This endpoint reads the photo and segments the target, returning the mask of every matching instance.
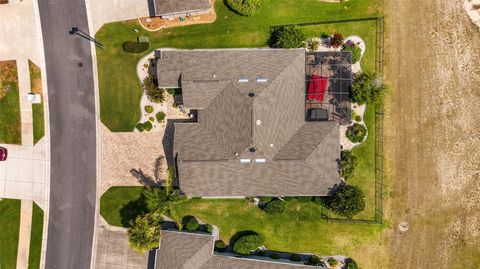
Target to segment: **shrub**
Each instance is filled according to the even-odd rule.
[[[336,48],[340,47],[343,43],[343,36],[342,34],[337,32],[332,35],[330,39],[330,46]]]
[[[302,260],[300,256],[301,255],[296,254],[292,254],[290,258],[290,260],[296,262],[300,262]]]
[[[251,16],[255,15],[258,11],[260,7],[260,0],[226,0],[227,4],[232,10],[241,15],[246,16]]]
[[[348,257],[345,261],[345,268],[348,269],[359,269],[358,265],[357,264],[353,259],[349,258]]]
[[[149,114],[153,112],[154,110],[154,108],[152,106],[148,105],[144,107],[144,110]]]
[[[309,39],[307,42],[307,49],[311,51],[315,51],[319,49],[318,48],[320,44],[321,43],[317,40],[315,40]]]
[[[362,121],[362,116],[358,115],[357,114],[354,118],[355,121],[360,122]]]
[[[303,41],[305,40],[305,36],[303,32],[298,28],[294,26],[290,25],[291,26],[281,26],[276,28],[272,33],[271,39],[270,43],[271,43],[273,47],[286,48],[298,48],[303,47]]]
[[[344,184],[340,184],[334,191],[332,195],[328,198],[327,207],[334,211],[336,213],[340,215],[348,218],[352,218],[356,214],[365,209],[364,193],[358,187]]]
[[[131,247],[135,249],[141,253],[146,250],[149,250],[158,247],[159,243],[160,233],[160,226],[159,221],[161,221],[161,218],[155,214],[147,214],[143,215],[140,215],[135,218],[135,220],[130,221],[128,231],[129,242]]]
[[[343,178],[347,179],[353,176],[357,164],[356,162],[357,158],[356,157],[351,151],[346,150],[341,152],[341,159],[340,164],[341,170],[341,174]]]
[[[205,224],[205,231],[208,233],[212,233],[213,229],[212,225],[209,224]]]
[[[127,41],[125,43],[124,41],[122,48],[123,46],[124,51],[128,52],[129,53],[139,53],[148,50],[149,46],[149,43],[147,42],[128,41]]]
[[[262,197],[258,197],[261,202],[266,203],[270,202],[272,199],[272,197],[268,196],[264,196]]]
[[[343,51],[350,51],[352,54],[352,64],[354,64],[358,62],[360,60],[361,56],[361,51],[360,47],[356,44],[352,42],[348,42],[348,43],[343,45],[342,50]]]
[[[156,116],[157,122],[162,123],[164,120],[166,116],[164,112],[161,111],[157,113]]]
[[[245,255],[249,255],[251,251],[255,250],[262,245],[263,241],[261,237],[257,234],[251,234],[249,235],[245,235],[239,238],[235,243],[233,247],[233,251],[238,254]]]
[[[149,117],[149,121],[152,122],[155,120],[154,117]]]
[[[330,266],[335,267],[338,263],[339,262],[335,259],[333,258],[329,258],[328,257],[327,262]]]
[[[154,78],[150,75],[143,80],[143,88],[147,97],[151,102],[160,103],[164,101],[165,101],[165,90],[161,88],[158,88],[158,87]]]
[[[317,255],[314,255],[310,256],[309,260],[309,264],[312,265],[317,265],[315,266],[321,265],[321,261],[320,257],[316,256]]]
[[[374,73],[362,73],[355,76],[354,82],[351,88],[351,100],[361,105],[365,103],[374,103],[381,99],[381,98],[386,91],[388,87],[383,83],[381,78]]]
[[[146,131],[150,131],[153,127],[152,123],[149,121],[147,121],[143,123],[139,123],[136,125],[136,129],[140,131],[141,132]]]
[[[346,136],[351,142],[355,143],[359,143],[363,141],[366,135],[367,131],[366,127],[362,124],[358,123],[354,123],[353,125],[348,127],[346,131]]]
[[[273,259],[280,259],[280,255],[277,253],[272,253],[270,257]]]
[[[141,132],[145,131],[144,130],[143,127],[143,123],[137,123],[136,125],[136,129]]]
[[[215,251],[222,252],[224,252],[226,250],[226,246],[224,242],[221,240],[217,240],[215,243]]]
[[[197,220],[195,219],[197,218],[191,217],[186,224],[186,226],[185,226],[187,230],[188,231],[193,232],[198,230],[199,226],[199,224]]]
[[[321,38],[329,38],[330,37],[326,32],[322,32],[320,35]]]
[[[286,208],[286,206],[285,202],[277,199],[275,200],[273,200],[267,203],[264,209],[265,212],[270,215],[278,215],[284,212]]]

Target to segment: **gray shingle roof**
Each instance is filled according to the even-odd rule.
[[[155,12],[157,16],[165,15],[190,11],[210,9],[211,5],[209,0],[155,0]]]
[[[177,154],[177,169],[181,189],[189,196],[251,196],[274,195],[278,196],[317,195],[326,195],[331,187],[339,182],[338,161],[340,155],[339,136],[339,124],[335,122],[305,122],[305,51],[301,49],[237,49],[233,50],[163,50],[157,62],[157,73],[160,86],[181,86],[185,107],[198,109],[198,123],[175,123],[174,154]],[[265,163],[240,163],[241,159],[264,159]],[[248,83],[239,82],[239,78],[248,78]],[[267,82],[256,82],[257,78],[266,78]],[[254,154],[248,150],[255,147]],[[255,97],[250,97],[248,93],[254,93]]]
[[[245,258],[237,258],[232,256],[218,255],[213,253],[215,237],[214,236],[203,234],[188,233],[172,231],[162,231],[162,235],[160,241],[160,246],[156,254],[156,269],[225,269],[229,268],[242,269],[287,269],[312,268],[313,267],[300,264],[291,264],[270,260],[270,261]]]

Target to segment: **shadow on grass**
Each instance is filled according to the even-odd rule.
[[[142,194],[139,199],[132,201],[129,202],[122,207],[119,212],[121,217],[121,222],[123,227],[128,227],[130,226],[130,222],[133,222],[136,218],[136,217],[145,213],[149,211],[148,210],[145,199],[144,195]]]

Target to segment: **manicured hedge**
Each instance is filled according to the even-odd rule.
[[[249,234],[251,235],[246,235],[239,238],[235,243],[233,249],[235,253],[243,255],[249,255],[251,251],[255,250],[261,246],[263,242],[262,238],[257,234]]]
[[[123,43],[123,50],[129,53],[138,53],[146,51],[149,47],[149,43],[147,42],[146,42],[127,41]]]
[[[226,246],[224,242],[221,240],[217,240],[215,243],[215,251],[222,252],[224,252],[226,250]]]
[[[267,203],[264,209],[265,212],[270,215],[278,215],[284,212],[286,208],[286,204],[285,202],[278,199],[274,200],[273,200]]]
[[[196,231],[198,230],[199,226],[199,224],[197,220],[195,220],[197,219],[193,217],[189,219],[186,225],[186,229],[191,232]]]
[[[227,4],[232,10],[241,15],[246,16],[252,16],[256,14],[260,8],[261,2],[260,0],[226,0]]]

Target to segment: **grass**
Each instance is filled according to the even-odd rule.
[[[352,224],[326,222],[320,218],[321,207],[313,202],[288,201],[286,212],[277,216],[268,215],[257,207],[243,199],[190,199],[173,206],[176,220],[180,222],[183,216],[192,215],[208,223],[219,226],[221,239],[228,243],[230,238],[238,232],[248,230],[256,231],[265,238],[265,244],[269,249],[293,252],[310,252],[322,255],[339,254],[352,255],[352,257],[360,257],[362,251],[377,243],[384,226],[374,225]],[[142,200],[141,193],[143,187],[115,187],[108,190],[101,198],[101,213],[108,223],[115,226],[122,226],[122,212],[127,212],[121,207],[133,202],[132,198]]]
[[[42,243],[43,231],[44,211],[35,203],[33,203],[32,222],[29,253],[28,269],[40,269],[40,260]]]
[[[42,103],[36,104],[32,104],[33,126],[33,131],[34,145],[43,137],[45,133],[44,112],[44,104],[42,99]],[[41,70],[39,67],[29,60],[29,67],[30,77],[31,91],[36,94],[40,94],[43,99],[42,93]]]
[[[129,221],[134,219],[137,214],[145,209],[145,205],[141,202],[142,198],[141,194],[143,190],[143,187],[112,187],[100,197],[100,213],[110,225],[122,227],[128,227]]]
[[[21,144],[22,140],[21,133],[21,126],[20,105],[18,83],[18,74],[16,62],[14,61],[0,61],[0,138],[0,143],[11,144]]]
[[[136,74],[136,66],[141,57],[145,56],[149,51],[142,54],[133,54],[124,52],[122,48],[123,42],[136,39],[137,35],[148,36],[150,43],[150,50],[161,47],[192,48],[222,48],[245,47],[266,47],[269,36],[270,27],[275,25],[368,17],[380,15],[381,0],[353,0],[343,3],[326,3],[316,0],[299,1],[295,0],[264,0],[258,14],[252,17],[239,16],[228,9],[222,1],[215,1],[215,9],[217,13],[217,19],[214,23],[165,29],[157,32],[149,32],[145,30],[135,21],[113,23],[104,25],[96,35],[97,39],[105,45],[105,50],[97,50],[97,56],[99,68],[100,106],[101,121],[112,131],[132,131],[141,117],[140,100],[142,94],[141,85]],[[312,27],[304,27],[308,35],[318,35],[323,31],[331,32],[335,30],[344,31],[345,35],[353,34],[362,35],[370,31],[375,32],[368,23],[360,22],[356,23],[342,23]],[[366,65],[370,66],[373,62],[374,53],[368,51],[365,56]],[[134,30],[139,29],[138,34]],[[370,41],[366,40],[368,46]]]
[[[19,235],[21,200],[6,199],[0,200],[0,268],[5,269],[15,269],[16,265],[18,246]]]

